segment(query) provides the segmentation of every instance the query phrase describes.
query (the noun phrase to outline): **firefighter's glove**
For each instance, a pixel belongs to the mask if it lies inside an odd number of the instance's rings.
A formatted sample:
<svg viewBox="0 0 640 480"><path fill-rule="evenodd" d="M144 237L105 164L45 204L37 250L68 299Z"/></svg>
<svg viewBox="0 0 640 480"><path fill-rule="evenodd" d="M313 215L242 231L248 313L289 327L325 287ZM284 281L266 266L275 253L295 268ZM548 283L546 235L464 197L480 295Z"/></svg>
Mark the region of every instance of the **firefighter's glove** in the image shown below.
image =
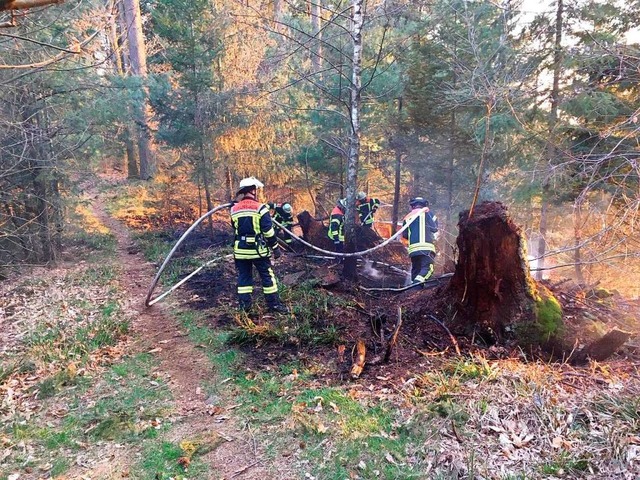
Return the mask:
<svg viewBox="0 0 640 480"><path fill-rule="evenodd" d="M272 252L273 254L274 259L277 259L281 257L282 255L282 253L281 248L277 247L275 248L274 248Z"/></svg>

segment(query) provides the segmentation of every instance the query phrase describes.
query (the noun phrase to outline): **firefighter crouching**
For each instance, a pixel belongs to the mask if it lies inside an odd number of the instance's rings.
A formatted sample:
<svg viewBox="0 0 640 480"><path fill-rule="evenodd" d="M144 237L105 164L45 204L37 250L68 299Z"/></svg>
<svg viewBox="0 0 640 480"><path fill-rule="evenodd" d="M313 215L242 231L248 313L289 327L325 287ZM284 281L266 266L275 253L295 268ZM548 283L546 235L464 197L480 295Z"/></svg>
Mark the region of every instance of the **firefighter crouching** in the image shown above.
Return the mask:
<svg viewBox="0 0 640 480"><path fill-rule="evenodd" d="M230 211L232 224L235 232L234 249L234 258L238 276L238 285L237 289L240 309L247 311L251 308L253 288L253 266L255 266L260 276L265 300L270 311L284 313L288 312L286 307L280 303L277 282L270 260L272 251L275 259L281 257L281 251L277 243L268 206L257 201L257 189L264 186L259 180L251 177L241 180L237 194L237 202L232 206Z"/></svg>
<svg viewBox="0 0 640 480"><path fill-rule="evenodd" d="M280 204L276 203L269 203L268 206L274 213L272 218L284 227L291 231L294 224L294 220L292 212L292 208L291 204L287 203ZM282 237L287 246L292 246L293 240L289 233L281 229L275 224L274 228L278 237L282 231Z"/></svg>
<svg viewBox="0 0 640 480"><path fill-rule="evenodd" d="M403 233L403 237L408 240L408 252L412 263L411 278L413 283L420 283L424 282L432 276L434 270L435 248L435 235L438 231L437 217L428 209L429 202L422 197L416 197L411 199L409 204L412 209L406 216L404 220L403 225L409 224L409 227Z"/></svg>
<svg viewBox="0 0 640 480"><path fill-rule="evenodd" d="M328 233L329 238L334 242L334 251L337 253L342 253L344 248L344 242L345 238L344 233L344 215L346 207L346 200L341 198L331 212Z"/></svg>

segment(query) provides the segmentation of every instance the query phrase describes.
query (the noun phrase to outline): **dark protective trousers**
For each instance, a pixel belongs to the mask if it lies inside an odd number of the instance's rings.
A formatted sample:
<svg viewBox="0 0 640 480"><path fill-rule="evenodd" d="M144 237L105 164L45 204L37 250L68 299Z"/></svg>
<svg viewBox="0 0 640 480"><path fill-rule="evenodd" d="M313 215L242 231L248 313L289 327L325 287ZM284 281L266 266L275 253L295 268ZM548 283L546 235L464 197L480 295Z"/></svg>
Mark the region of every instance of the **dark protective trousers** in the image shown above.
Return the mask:
<svg viewBox="0 0 640 480"><path fill-rule="evenodd" d="M420 283L425 281L432 276L434 269L434 264L435 252L425 251L424 252L420 251L415 253L411 258L412 265L411 274L412 281L415 283Z"/></svg>
<svg viewBox="0 0 640 480"><path fill-rule="evenodd" d="M274 227L276 234L277 235L283 239L287 245L291 245L293 243L293 239L290 235L290 234L280 228ZM284 225L287 229L291 230L292 226L290 225L284 224Z"/></svg>
<svg viewBox="0 0 640 480"><path fill-rule="evenodd" d="M274 307L280 303L276 278L272 268L270 258L249 259L235 259L235 263L238 275L238 295L240 308L245 309L249 309L252 303L253 283L253 266L255 266L260 276L263 291L268 307Z"/></svg>

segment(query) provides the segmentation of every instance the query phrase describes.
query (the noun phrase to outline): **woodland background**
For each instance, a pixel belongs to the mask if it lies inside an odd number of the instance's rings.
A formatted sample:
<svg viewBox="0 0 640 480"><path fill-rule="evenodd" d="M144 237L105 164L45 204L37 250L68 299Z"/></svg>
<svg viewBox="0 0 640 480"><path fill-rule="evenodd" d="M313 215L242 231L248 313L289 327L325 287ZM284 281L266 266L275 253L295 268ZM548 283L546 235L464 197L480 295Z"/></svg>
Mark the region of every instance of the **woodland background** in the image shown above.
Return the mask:
<svg viewBox="0 0 640 480"><path fill-rule="evenodd" d="M254 174L265 183L268 200L292 202L297 213L305 208L321 218L338 198L362 190L391 206L382 208L378 220L394 221L405 213L408 197L426 195L439 217L444 232L439 249L447 260L453 257L458 212L484 199L504 201L529 238L529 253L548 274L618 289L631 297L640 293L634 272L638 271L639 108L640 48L635 41L640 21L639 2L566 1L532 5L508 0L502 2L373 0L368 2L188 0L84 0L44 6L49 1L4 1L0 3L0 270L20 265L53 263L60 254L66 216L79 205L83 182L98 172L115 170L134 182L150 182L138 192L147 202L135 214L148 218L166 217L189 223L206 210L231 198L239 178Z"/></svg>
<svg viewBox="0 0 640 480"><path fill-rule="evenodd" d="M637 479L640 474L640 346L634 336L605 361L590 355L581 366L570 362L587 342L622 328L627 336L639 331L639 159L640 1L563 1L534 3L443 0L309 0L0 0L0 480L73 479L200 479L243 478L323 480L425 478L437 480ZM275 264L282 300L292 315L269 315L258 300L250 316L237 311L228 215L219 216L181 247L157 291L165 290L206 261L208 266L161 304L144 309L145 289L178 237L199 215L233 197L239 180L252 174L265 183L264 200L290 203L320 219L345 195L350 212L359 189L384 201L376 221L393 223L406 213L411 196L425 195L441 221L436 275L455 259L458 213L493 199L504 203L526 236L538 277L545 273L558 303L535 298L547 314L563 314L547 333L579 333L558 359L475 330L453 329L459 307L440 296L446 286L378 296L365 288L403 282L408 260L401 244L387 245L376 260L393 263L390 253L396 245L398 264L360 269L360 283L341 282L334 262L287 253ZM514 304L499 288L504 276L485 277L486 299ZM498 262L507 255L500 238L491 238L490 260ZM362 368L358 379L350 373L351 363Z"/></svg>

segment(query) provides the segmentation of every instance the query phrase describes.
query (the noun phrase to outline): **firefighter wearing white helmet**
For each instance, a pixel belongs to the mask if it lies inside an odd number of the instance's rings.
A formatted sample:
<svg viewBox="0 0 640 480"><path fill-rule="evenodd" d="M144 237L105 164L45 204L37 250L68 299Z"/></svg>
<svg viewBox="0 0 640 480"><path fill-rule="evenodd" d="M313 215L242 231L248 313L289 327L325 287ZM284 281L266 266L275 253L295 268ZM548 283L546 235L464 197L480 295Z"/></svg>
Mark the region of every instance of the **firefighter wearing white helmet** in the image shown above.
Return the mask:
<svg viewBox="0 0 640 480"><path fill-rule="evenodd" d="M424 282L431 277L434 271L435 247L435 235L438 231L438 225L437 218L429 209L429 203L424 197L415 197L410 200L409 204L412 209L406 216L402 225L409 224L409 228L403 232L403 237L408 240L408 251L412 264L411 276L413 283L420 283Z"/></svg>
<svg viewBox="0 0 640 480"><path fill-rule="evenodd" d="M271 254L276 258L280 258L281 252L277 243L274 229L268 206L257 201L257 189L265 186L253 176L241 180L236 196L237 202L232 206L230 211L232 224L235 233L234 246L234 258L238 276L238 284L237 289L240 308L245 311L250 309L252 304L253 282L253 267L255 266L261 278L262 287L269 310L283 313L287 311L286 307L280 303L277 281L270 260Z"/></svg>
<svg viewBox="0 0 640 480"><path fill-rule="evenodd" d="M368 198L365 192L361 191L357 193L356 200L356 207L361 224L363 227L372 228L374 220L374 215L381 203L379 199L375 198Z"/></svg>
<svg viewBox="0 0 640 480"><path fill-rule="evenodd" d="M345 238L344 233L344 215L346 208L346 199L339 199L332 211L330 217L330 223L328 231L328 235L334 244L334 250L338 253L342 253L344 248L344 242Z"/></svg>
<svg viewBox="0 0 640 480"><path fill-rule="evenodd" d="M285 203L281 204L275 203L269 203L268 205L271 211L273 211L273 219L289 230L291 230L294 223L294 219L292 211L292 207L290 203ZM286 231L282 231L277 225L273 225L277 236L281 235L286 244L290 246L293 242L292 238Z"/></svg>

